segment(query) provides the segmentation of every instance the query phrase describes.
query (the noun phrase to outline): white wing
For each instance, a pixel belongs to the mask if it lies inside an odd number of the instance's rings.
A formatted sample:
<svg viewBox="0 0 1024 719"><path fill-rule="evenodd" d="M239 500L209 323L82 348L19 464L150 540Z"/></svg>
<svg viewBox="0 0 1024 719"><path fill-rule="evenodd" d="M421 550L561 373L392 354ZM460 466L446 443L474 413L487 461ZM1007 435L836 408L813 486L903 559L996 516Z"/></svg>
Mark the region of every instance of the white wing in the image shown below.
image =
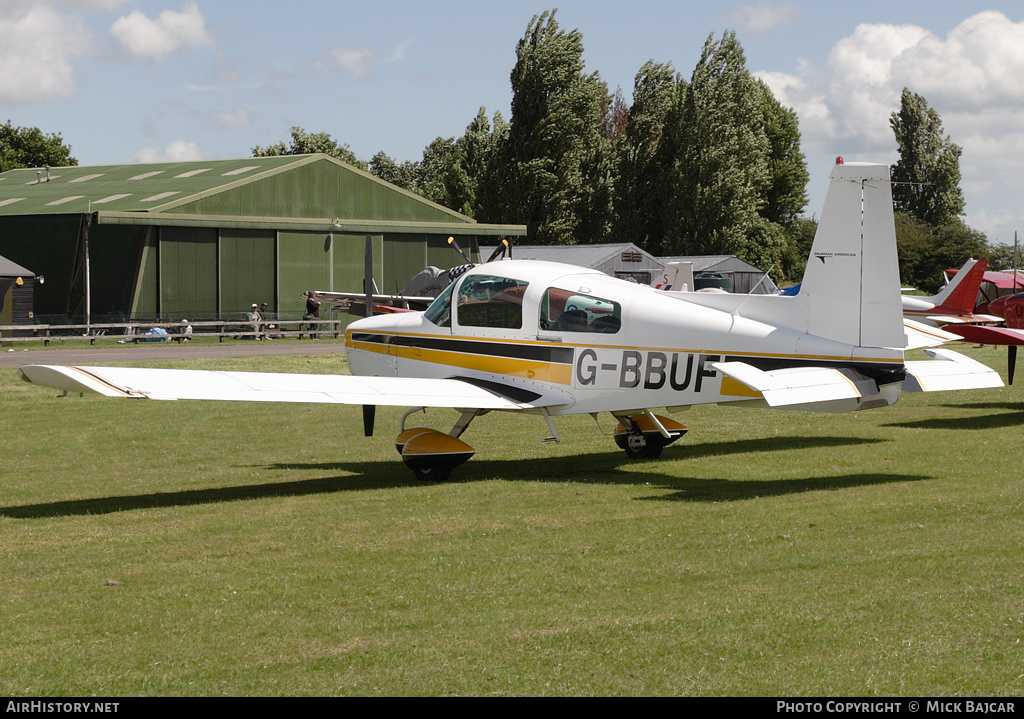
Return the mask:
<svg viewBox="0 0 1024 719"><path fill-rule="evenodd" d="M566 398L543 395L515 388L456 379L426 379L329 375L110 367L88 367L29 365L18 370L22 379L35 384L73 392L89 392L111 397L142 398L169 400L181 399L243 401L326 403L421 407L443 407L520 410L566 403Z"/></svg>

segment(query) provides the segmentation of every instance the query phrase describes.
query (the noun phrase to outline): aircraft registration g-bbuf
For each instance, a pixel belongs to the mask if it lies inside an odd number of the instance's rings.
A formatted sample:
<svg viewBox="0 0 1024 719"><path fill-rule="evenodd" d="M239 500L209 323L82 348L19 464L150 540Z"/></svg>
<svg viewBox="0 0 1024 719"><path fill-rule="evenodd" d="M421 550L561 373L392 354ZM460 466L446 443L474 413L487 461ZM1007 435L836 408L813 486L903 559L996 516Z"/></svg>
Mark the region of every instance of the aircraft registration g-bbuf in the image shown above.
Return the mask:
<svg viewBox="0 0 1024 719"><path fill-rule="evenodd" d="M506 260L475 266L452 283L425 311L372 316L353 322L346 331L346 353L351 375L307 375L158 369L25 366L19 372L26 381L65 390L128 398L344 403L364 405L364 432L372 433L375 405L408 407L396 444L406 464L422 479L443 479L474 450L459 438L476 417L495 410L541 415L556 440L553 417L582 413L611 413L618 421L614 441L632 457L653 458L687 431L685 425L653 412L664 407L669 415L697 404L716 403L780 409L839 412L889 406L904 392L1003 386L995 371L961 354L941 349L926 350L931 360L905 361L904 349L960 339L937 328L904 328L888 166L837 162L835 167L800 291L792 296L660 291L571 265L524 260ZM404 426L411 412L427 408L454 408L459 414L449 432Z"/></svg>

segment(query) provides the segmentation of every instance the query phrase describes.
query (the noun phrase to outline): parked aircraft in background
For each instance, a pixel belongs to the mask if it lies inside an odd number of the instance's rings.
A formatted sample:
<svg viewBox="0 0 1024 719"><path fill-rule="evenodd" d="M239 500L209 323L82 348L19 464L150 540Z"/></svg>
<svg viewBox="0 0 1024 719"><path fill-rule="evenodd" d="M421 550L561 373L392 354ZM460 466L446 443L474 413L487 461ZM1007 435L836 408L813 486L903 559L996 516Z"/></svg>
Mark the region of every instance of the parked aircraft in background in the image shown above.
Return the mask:
<svg viewBox="0 0 1024 719"><path fill-rule="evenodd" d="M978 324L985 323L997 323L1001 321L1000 317L976 313L975 308L978 295L989 261L970 258L938 294L928 297L903 294L902 299L903 313L906 318L939 327L951 324L966 323Z"/></svg>
<svg viewBox="0 0 1024 719"><path fill-rule="evenodd" d="M1002 322L1002 326L965 324L947 325L944 329L959 336L964 340L981 344L1007 345L1007 370L1008 384L1012 385L1014 377L1017 352L1017 347L1024 344L1024 292L1011 295L1004 295L987 304L987 309L998 320Z"/></svg>
<svg viewBox="0 0 1024 719"><path fill-rule="evenodd" d="M988 260L976 260L971 258L958 271L948 271L954 275L941 292L929 298L903 295L904 317L937 327L963 341L1008 347L1008 383L1012 385L1018 345L1024 344L1024 301L1009 293L1009 289L1015 286L1013 273L987 271Z"/></svg>
<svg viewBox="0 0 1024 719"><path fill-rule="evenodd" d="M424 312L404 312L357 319L346 331L346 353L352 376L335 376L95 367L25 366L19 371L26 381L75 392L93 392L112 397L342 403L363 405L364 431L372 434L375 405L408 406L396 444L406 464L422 479L443 479L475 451L460 438L474 419L497 409L542 417L554 441L558 439L553 419L564 415L609 413L618 421L614 440L632 458L653 458L688 430L683 424L654 412L664 407L669 415L699 403L726 403L737 406L831 412L877 408L893 404L902 392L1002 386L996 372L953 351L928 348L929 360L905 361L904 348L915 345L904 331L888 165L839 164L834 169L801 289L794 296L661 291L574 266L536 261L511 260L474 266L449 285ZM411 413L426 408L455 408L458 417L448 433L424 427L405 428ZM934 346L943 339L939 332L923 341Z"/></svg>
<svg viewBox="0 0 1024 719"><path fill-rule="evenodd" d="M448 243L466 260L465 264L456 266L446 271L433 266L426 267L416 274L401 293L390 295L379 293L373 281L372 250L369 236L367 240L364 280L364 293L316 291L316 298L328 304L332 309L363 317L373 314L392 314L398 312L423 311L453 282L465 272L475 266L453 237L448 237ZM509 240L503 239L487 261L493 261L506 253L511 257L511 244Z"/></svg>
<svg viewBox="0 0 1024 719"><path fill-rule="evenodd" d="M976 312L989 313L988 305L1001 297L1018 293L1024 290L1024 270L1010 271L995 271L989 270L984 273L982 284L976 302ZM948 274L956 271L947 271Z"/></svg>

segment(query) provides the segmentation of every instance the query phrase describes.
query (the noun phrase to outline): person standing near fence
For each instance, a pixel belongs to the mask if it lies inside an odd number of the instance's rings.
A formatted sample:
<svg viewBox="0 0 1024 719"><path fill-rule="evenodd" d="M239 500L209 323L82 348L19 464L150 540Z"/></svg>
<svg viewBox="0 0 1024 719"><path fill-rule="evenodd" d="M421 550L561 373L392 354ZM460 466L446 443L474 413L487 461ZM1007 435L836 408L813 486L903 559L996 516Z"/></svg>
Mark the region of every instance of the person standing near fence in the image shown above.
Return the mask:
<svg viewBox="0 0 1024 719"><path fill-rule="evenodd" d="M316 295L314 291L310 290L307 294L306 303L306 311L303 317L304 320L315 320L319 318L320 301L316 300ZM306 328L310 331L310 339L317 339L316 331L318 330L318 323L311 321Z"/></svg>
<svg viewBox="0 0 1024 719"><path fill-rule="evenodd" d="M248 313L247 318L251 325L254 333L251 339L255 339L257 340L261 339L260 332L261 317L256 303L252 303L250 312Z"/></svg>

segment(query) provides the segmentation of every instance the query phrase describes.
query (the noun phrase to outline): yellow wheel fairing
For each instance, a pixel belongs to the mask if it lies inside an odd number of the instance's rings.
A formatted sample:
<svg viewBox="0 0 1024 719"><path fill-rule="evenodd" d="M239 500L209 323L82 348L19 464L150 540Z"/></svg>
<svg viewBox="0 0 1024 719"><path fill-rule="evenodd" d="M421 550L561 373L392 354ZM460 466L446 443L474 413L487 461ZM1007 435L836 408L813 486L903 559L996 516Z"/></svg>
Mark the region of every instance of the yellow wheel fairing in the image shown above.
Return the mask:
<svg viewBox="0 0 1024 719"><path fill-rule="evenodd" d="M419 427L413 427L405 430L399 434L395 441L396 450L401 455L407 442L414 437L425 432L430 432L439 433L439 431L431 428Z"/></svg>
<svg viewBox="0 0 1024 719"><path fill-rule="evenodd" d="M475 454L475 450L460 439L436 430L419 428L414 428L402 433L399 438L412 431L412 436L406 438L401 452L404 463L422 480L441 481L447 479L453 469L468 460ZM423 430L417 433L416 429Z"/></svg>

